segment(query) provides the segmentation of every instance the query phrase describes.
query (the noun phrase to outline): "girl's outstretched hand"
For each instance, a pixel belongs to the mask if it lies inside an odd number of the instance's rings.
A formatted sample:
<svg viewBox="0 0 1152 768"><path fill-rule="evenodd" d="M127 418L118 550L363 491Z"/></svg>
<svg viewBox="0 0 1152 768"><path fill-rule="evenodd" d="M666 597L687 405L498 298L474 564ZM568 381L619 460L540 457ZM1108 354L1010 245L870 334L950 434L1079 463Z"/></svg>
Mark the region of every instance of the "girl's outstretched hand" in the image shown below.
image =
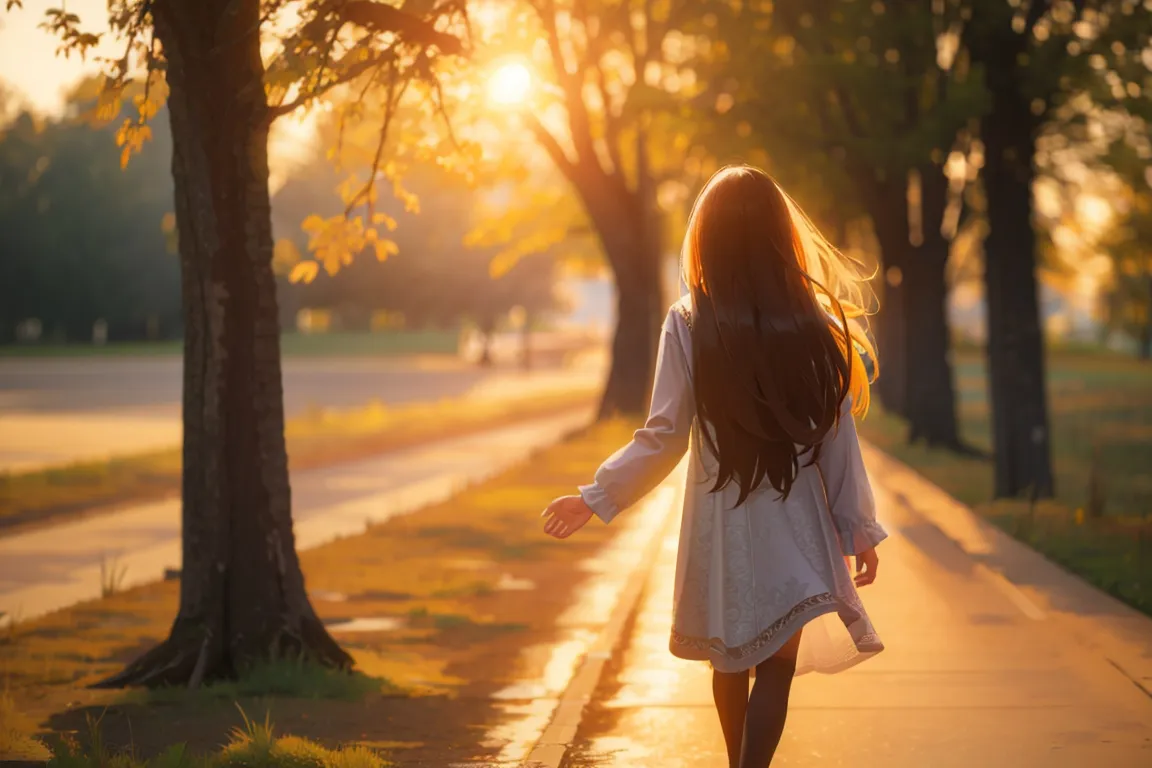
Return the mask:
<svg viewBox="0 0 1152 768"><path fill-rule="evenodd" d="M559 539L564 539L581 528L594 516L592 511L580 495L558 497L546 508L542 514L546 521L544 528L545 533Z"/></svg>
<svg viewBox="0 0 1152 768"><path fill-rule="evenodd" d="M856 572L854 580L857 587L861 587L872 584L875 580L877 575L878 559L874 546L855 555L856 565Z"/></svg>

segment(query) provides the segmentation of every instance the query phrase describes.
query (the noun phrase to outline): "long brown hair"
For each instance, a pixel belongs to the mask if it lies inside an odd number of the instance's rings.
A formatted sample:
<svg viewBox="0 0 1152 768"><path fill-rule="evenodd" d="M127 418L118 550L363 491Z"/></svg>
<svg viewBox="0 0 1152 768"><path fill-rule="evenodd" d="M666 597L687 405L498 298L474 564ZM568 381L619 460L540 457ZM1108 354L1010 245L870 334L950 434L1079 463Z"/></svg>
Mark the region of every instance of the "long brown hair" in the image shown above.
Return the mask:
<svg viewBox="0 0 1152 768"><path fill-rule="evenodd" d="M869 382L859 350L876 356L857 320L865 315L863 297L866 284L861 264L832 247L795 203L766 172L750 166L729 166L718 171L707 183L693 206L683 247L684 278L691 291L695 320L692 324L694 387L700 433L720 464L713 492L735 481L740 489L739 506L765 479L786 498L806 456L805 466L818 460L824 438L838 427L842 404L851 395L854 411L863 415L869 403Z"/></svg>

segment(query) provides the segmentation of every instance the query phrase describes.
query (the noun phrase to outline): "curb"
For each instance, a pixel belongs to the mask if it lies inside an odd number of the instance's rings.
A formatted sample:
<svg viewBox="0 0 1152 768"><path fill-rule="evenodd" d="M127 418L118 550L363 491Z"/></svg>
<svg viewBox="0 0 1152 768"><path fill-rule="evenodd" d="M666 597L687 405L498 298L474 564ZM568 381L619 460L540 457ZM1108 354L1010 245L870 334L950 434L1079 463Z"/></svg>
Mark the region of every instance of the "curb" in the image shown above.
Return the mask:
<svg viewBox="0 0 1152 768"><path fill-rule="evenodd" d="M1052 621L1061 625L1061 629L1087 648L1101 654L1114 669L1152 699L1152 619L1073 574L985 519L902 462L862 440L865 462L872 477L882 477L887 492L899 503L937 529L976 562L977 571L1000 590L1032 621Z"/></svg>
<svg viewBox="0 0 1152 768"><path fill-rule="evenodd" d="M520 768L559 768L572 745L586 706L591 700L606 667L620 643L627 623L635 611L646 586L651 571L665 542L665 535L673 520L677 518L677 504L683 485L682 468L676 471L641 503L646 506L659 505L667 510L654 526L647 545L626 578L626 583L607 622L601 630L556 704L549 723Z"/></svg>

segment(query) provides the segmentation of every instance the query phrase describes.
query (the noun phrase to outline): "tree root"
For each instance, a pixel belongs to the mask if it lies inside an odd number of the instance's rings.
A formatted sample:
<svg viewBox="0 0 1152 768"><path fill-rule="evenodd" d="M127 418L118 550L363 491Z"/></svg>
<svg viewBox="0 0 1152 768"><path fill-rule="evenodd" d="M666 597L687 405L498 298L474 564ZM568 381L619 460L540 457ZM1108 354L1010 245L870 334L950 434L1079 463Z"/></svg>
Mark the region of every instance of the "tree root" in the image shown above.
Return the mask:
<svg viewBox="0 0 1152 768"><path fill-rule="evenodd" d="M166 686L187 685L191 682L194 672L200 670L199 676L202 680L207 662L200 659L211 642L211 633L207 629L200 632L182 630L181 622L177 622L168 638L136 660L119 673L91 685L92 688L121 688L135 686L154 688Z"/></svg>
<svg viewBox="0 0 1152 768"><path fill-rule="evenodd" d="M235 677L237 673L255 663L282 658L302 659L318 665L341 670L350 670L354 663L353 658L338 645L315 614L309 611L292 626L280 627L270 642L245 643L243 648L233 648L226 652L220 635L198 623L178 620L168 638L118 673L91 685L96 689L179 686L194 689L211 680Z"/></svg>

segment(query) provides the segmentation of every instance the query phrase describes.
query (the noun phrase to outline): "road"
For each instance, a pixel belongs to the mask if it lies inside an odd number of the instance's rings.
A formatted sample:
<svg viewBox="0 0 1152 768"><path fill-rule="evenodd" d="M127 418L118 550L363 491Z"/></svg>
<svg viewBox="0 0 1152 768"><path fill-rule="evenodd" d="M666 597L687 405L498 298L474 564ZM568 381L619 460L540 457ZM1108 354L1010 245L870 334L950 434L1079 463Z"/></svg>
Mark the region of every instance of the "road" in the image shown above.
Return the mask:
<svg viewBox="0 0 1152 768"><path fill-rule="evenodd" d="M176 357L85 358L0 358L0 472L36 469L42 466L128 454L176 445L180 442L181 360ZM387 405L436 400L486 392L531 392L570 386L571 377L599 375L596 365L582 367L579 373L553 368L525 374L513 369L484 369L447 356L415 356L399 358L286 358L283 363L286 414L290 417L313 407L330 408L357 407L376 399Z"/></svg>
<svg viewBox="0 0 1152 768"><path fill-rule="evenodd" d="M366 526L444 500L467 485L525 459L533 450L552 443L567 432L589 422L593 414L589 408L472 435L440 441L362 461L293 474L294 531L299 549L317 546L339 536L362 533ZM123 574L115 583L121 589L161 579L168 568L180 568L180 501L172 500L138 506L112 513L0 538L0 626L9 616L24 621L82 600L99 597L103 583L112 573Z"/></svg>
<svg viewBox="0 0 1152 768"><path fill-rule="evenodd" d="M1029 593L986 567L899 497L905 487L885 488L886 475L872 471L882 518L893 536L880 549L881 564L878 582L861 593L888 649L875 658L838 676L803 676L794 683L788 727L773 767L996 768L1145 768L1152 765L1152 698L1144 687L1151 679L1128 676L1106 647L1070 633L1056 609L1033 601ZM727 764L720 730L712 706L708 665L675 660L667 650L678 526L672 525L631 627L603 675L561 765L571 768L615 766L660 766L664 768L713 768ZM1152 621L1134 614L1127 619L1146 649L1124 661L1152 658ZM1110 621L1107 599L1097 593L1096 603L1075 608L1086 620L1103 625Z"/></svg>

